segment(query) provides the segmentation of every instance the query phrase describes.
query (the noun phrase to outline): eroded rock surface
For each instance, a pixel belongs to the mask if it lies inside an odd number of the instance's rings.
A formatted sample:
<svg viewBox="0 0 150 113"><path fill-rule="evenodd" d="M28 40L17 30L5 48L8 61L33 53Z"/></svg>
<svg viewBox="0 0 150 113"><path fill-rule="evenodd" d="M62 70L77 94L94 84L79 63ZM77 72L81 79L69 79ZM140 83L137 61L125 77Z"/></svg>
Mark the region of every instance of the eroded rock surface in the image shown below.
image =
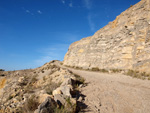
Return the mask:
<svg viewBox="0 0 150 113"><path fill-rule="evenodd" d="M71 102L73 99L71 92L71 91L75 90L73 89L76 84L73 84L72 81L76 81L74 74L67 69L62 68L56 65L57 63L61 63L58 61L52 61L38 68L25 70L11 71L6 71L1 73L7 75L5 76L0 76L0 113L34 113L44 113L65 112L75 112L76 110L76 103ZM58 94L66 98L58 98ZM68 103L72 103L72 104L68 104ZM65 107L64 105L65 102Z"/></svg>
<svg viewBox="0 0 150 113"><path fill-rule="evenodd" d="M103 28L97 31L93 36L81 39L80 41L75 42L70 46L68 51L65 56L64 61L64 65L75 67L89 68L96 67L97 67L101 69L111 69L115 68L124 69L137 69L141 71L143 71L150 72L150 68L149 70L150 64L150 0L141 0L140 2L123 12L118 16L116 18L113 22L111 22Z"/></svg>

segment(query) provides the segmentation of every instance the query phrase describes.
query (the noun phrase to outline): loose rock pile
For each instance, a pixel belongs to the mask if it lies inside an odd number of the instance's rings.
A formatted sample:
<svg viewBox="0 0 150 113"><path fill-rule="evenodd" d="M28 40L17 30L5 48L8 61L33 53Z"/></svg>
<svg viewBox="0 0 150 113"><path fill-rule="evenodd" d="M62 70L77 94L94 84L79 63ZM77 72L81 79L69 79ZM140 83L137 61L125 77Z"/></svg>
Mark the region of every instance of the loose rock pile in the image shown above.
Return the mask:
<svg viewBox="0 0 150 113"><path fill-rule="evenodd" d="M51 61L43 66L35 69L6 72L2 72L7 76L1 76L0 79L0 113L13 113L11 112L18 113L26 113L30 112L39 113L52 113L59 112L57 113L66 112L72 113L76 111L76 100L74 90L76 87L76 77L69 70L65 69L63 69L55 65L55 62L59 62L57 61Z"/></svg>

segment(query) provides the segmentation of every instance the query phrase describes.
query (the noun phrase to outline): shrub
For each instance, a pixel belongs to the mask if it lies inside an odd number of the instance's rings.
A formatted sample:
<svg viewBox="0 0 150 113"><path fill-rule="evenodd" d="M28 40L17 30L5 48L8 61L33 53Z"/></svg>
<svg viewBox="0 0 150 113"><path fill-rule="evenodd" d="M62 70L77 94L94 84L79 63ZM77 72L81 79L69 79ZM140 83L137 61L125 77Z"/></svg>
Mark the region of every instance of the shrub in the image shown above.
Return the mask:
<svg viewBox="0 0 150 113"><path fill-rule="evenodd" d="M75 66L77 67L71 67L74 68L79 69L79 70L83 68L81 67Z"/></svg>
<svg viewBox="0 0 150 113"><path fill-rule="evenodd" d="M7 101L12 99L14 97L11 95L10 94L7 100Z"/></svg>
<svg viewBox="0 0 150 113"><path fill-rule="evenodd" d="M122 71L122 69L110 69L110 71L112 71L114 73L118 73Z"/></svg>
<svg viewBox="0 0 150 113"><path fill-rule="evenodd" d="M131 76L135 78L144 79L142 80L147 79L149 80L150 76L150 74L149 74L145 72L141 72L134 70L129 70L124 74Z"/></svg>
<svg viewBox="0 0 150 113"><path fill-rule="evenodd" d="M6 71L4 69L0 69L0 71Z"/></svg>
<svg viewBox="0 0 150 113"><path fill-rule="evenodd" d="M24 108L26 111L34 111L38 108L39 104L39 102L37 100L36 96L34 95L33 94L30 98L29 97L25 103Z"/></svg>
<svg viewBox="0 0 150 113"><path fill-rule="evenodd" d="M64 106L59 107L61 108L56 108L54 113L75 113L76 111L76 104L73 104L70 99L71 98L67 98L66 101L66 105Z"/></svg>
<svg viewBox="0 0 150 113"><path fill-rule="evenodd" d="M33 84L38 80L36 76L37 75L34 75L31 80L31 84Z"/></svg>
<svg viewBox="0 0 150 113"><path fill-rule="evenodd" d="M90 70L95 71L99 71L99 68L98 67L94 67Z"/></svg>
<svg viewBox="0 0 150 113"><path fill-rule="evenodd" d="M131 8L133 5L130 5Z"/></svg>
<svg viewBox="0 0 150 113"><path fill-rule="evenodd" d="M108 70L104 69L99 69L99 71L104 73L108 73Z"/></svg>
<svg viewBox="0 0 150 113"><path fill-rule="evenodd" d="M51 95L53 91L54 90L59 87L61 83L55 83L51 81L50 81L48 85L46 85L46 89L45 90L47 94Z"/></svg>
<svg viewBox="0 0 150 113"><path fill-rule="evenodd" d="M128 70L126 74L130 76L135 76L136 75L136 71L132 70Z"/></svg>
<svg viewBox="0 0 150 113"><path fill-rule="evenodd" d="M74 75L76 78L76 85L84 84L85 83L85 79L79 75L74 73Z"/></svg>

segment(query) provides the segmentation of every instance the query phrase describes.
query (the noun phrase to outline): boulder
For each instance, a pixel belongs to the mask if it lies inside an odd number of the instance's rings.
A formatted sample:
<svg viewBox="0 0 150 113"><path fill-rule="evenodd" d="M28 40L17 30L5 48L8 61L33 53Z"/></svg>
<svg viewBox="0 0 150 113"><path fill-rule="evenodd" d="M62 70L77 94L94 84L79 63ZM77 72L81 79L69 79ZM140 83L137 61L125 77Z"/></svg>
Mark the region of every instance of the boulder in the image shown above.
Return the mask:
<svg viewBox="0 0 150 113"><path fill-rule="evenodd" d="M52 93L53 95L53 96L58 94L62 94L62 90L61 92L60 88L55 89Z"/></svg>
<svg viewBox="0 0 150 113"><path fill-rule="evenodd" d="M49 97L47 97L45 101L41 104L39 105L37 111L36 109L34 113L54 113L54 111L57 106L56 102L51 98Z"/></svg>
<svg viewBox="0 0 150 113"><path fill-rule="evenodd" d="M71 93L71 86L69 85L64 85L66 86L61 86L60 89L63 95L70 97L72 97L70 91Z"/></svg>
<svg viewBox="0 0 150 113"><path fill-rule="evenodd" d="M39 103L43 103L48 97L52 98L52 95L46 94L40 94L38 100L39 98Z"/></svg>
<svg viewBox="0 0 150 113"><path fill-rule="evenodd" d="M72 85L72 79L70 78L66 78L61 85L62 86L68 85Z"/></svg>
<svg viewBox="0 0 150 113"><path fill-rule="evenodd" d="M58 94L54 95L54 100L57 102L59 106L64 105L65 105L67 97L67 96L61 94Z"/></svg>

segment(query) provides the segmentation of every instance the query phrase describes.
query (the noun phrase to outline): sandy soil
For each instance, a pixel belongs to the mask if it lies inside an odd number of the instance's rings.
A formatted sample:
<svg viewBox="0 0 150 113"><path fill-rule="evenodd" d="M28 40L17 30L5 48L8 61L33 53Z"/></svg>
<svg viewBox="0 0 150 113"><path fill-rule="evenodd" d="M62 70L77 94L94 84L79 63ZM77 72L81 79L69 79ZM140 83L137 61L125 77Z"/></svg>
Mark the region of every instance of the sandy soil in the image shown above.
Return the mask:
<svg viewBox="0 0 150 113"><path fill-rule="evenodd" d="M125 75L119 74L109 74L94 72L84 71L80 70L70 69L74 73L78 74L86 79L87 84L88 83L86 87L81 88L81 93L86 96L83 98L83 102L87 105L87 108L84 109L83 112L94 113L150 113L150 81L146 80L142 80L130 77Z"/></svg>

